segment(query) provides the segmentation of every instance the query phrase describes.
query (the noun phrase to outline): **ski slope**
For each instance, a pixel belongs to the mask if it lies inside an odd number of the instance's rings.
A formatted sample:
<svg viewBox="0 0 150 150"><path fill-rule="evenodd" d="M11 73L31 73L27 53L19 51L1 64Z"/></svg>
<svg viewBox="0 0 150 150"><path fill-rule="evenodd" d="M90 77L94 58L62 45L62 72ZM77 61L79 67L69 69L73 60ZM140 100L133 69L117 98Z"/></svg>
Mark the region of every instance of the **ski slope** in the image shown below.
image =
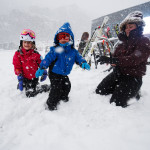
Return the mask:
<svg viewBox="0 0 150 150"><path fill-rule="evenodd" d="M13 71L12 59L15 51L0 50L0 103L0 150L149 150L150 148L150 92L149 88L150 84L150 66L148 66L147 75L143 77L142 96L138 102L134 99L129 100L131 104L128 108L117 107L109 103L110 96L102 96L95 94L95 89L99 83L109 72L104 73L103 71L109 67L105 65L99 66L97 70L92 67L91 71L85 71L75 66L70 75L69 76L72 86L70 94L70 101L66 103L62 102L60 104L57 111L52 112L45 109L45 103L48 97L48 93L42 93L33 98L26 98L23 92L16 90L17 79ZM43 83L49 83L48 79Z"/></svg>

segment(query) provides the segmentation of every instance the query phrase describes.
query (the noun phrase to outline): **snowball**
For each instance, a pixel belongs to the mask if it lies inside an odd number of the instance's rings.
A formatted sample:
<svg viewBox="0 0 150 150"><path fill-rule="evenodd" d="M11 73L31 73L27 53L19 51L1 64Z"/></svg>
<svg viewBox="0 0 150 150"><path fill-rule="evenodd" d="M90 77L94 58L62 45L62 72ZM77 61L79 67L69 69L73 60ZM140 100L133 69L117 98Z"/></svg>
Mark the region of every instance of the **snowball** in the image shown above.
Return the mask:
<svg viewBox="0 0 150 150"><path fill-rule="evenodd" d="M62 53L64 50L65 49L61 47L57 47L56 49L55 47L55 52L58 53Z"/></svg>

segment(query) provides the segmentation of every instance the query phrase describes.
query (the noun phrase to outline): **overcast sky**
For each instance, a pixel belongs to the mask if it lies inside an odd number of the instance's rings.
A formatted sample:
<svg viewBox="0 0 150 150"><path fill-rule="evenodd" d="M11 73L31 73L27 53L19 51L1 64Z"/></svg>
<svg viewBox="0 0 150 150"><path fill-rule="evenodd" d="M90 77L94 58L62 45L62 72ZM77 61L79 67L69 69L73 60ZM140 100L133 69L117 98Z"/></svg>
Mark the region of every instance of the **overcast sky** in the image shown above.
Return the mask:
<svg viewBox="0 0 150 150"><path fill-rule="evenodd" d="M110 14L110 13L114 12L130 7L146 2L148 2L148 0L110 0L0 0L0 13L5 12L12 9L16 8L25 9L31 6L47 7L53 9L53 8L57 8L61 6L75 4L77 5L87 13L85 14L87 14L94 19L104 15Z"/></svg>

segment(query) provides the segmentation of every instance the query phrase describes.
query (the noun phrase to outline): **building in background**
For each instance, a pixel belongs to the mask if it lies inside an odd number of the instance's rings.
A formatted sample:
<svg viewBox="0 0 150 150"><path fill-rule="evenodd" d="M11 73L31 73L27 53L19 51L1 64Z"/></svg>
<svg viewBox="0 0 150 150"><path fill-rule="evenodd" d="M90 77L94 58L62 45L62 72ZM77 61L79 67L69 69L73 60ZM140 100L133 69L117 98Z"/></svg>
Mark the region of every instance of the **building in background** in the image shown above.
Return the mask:
<svg viewBox="0 0 150 150"><path fill-rule="evenodd" d="M112 37L116 37L117 36L114 28L117 24L119 25L122 20L130 13L134 11L141 11L143 13L144 19L146 23L146 26L144 30L144 34L150 38L150 2L148 2L138 5L136 5L136 6L125 9L111 14L105 15L109 17L109 19L107 23L106 28L109 26L110 30L112 33ZM91 32L93 32L93 31L96 27L101 25L105 16L101 16L103 17L100 17L96 19L92 20Z"/></svg>

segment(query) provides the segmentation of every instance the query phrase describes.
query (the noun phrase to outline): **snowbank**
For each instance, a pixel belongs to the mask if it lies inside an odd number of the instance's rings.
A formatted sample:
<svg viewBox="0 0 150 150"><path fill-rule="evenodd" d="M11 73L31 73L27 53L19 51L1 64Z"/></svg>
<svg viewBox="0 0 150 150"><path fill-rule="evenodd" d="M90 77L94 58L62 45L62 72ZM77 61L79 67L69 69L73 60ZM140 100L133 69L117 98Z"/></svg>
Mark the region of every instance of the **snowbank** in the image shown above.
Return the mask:
<svg viewBox="0 0 150 150"><path fill-rule="evenodd" d="M17 80L13 70L12 59L15 51L0 51L0 77L1 81L0 88L0 150L74 150L142 150L150 150L150 141L149 143L150 136L150 103L149 99L150 95L149 91L150 79L149 77L150 73L150 68L148 65L148 71L143 80L142 93L142 97L138 102L133 99L130 101L131 105L126 109L109 104L109 100L110 96L102 96L95 94L95 89L99 83L108 73L102 71L109 67L104 65L99 65L97 70L93 68L89 71L85 71L75 66L72 72L69 76L72 84L72 88L70 94L70 101L67 103L61 102L57 111L52 112L45 109L45 103L48 97L48 93L43 93L38 95L34 98L26 98L24 94L16 90ZM49 83L48 78L44 83Z"/></svg>

